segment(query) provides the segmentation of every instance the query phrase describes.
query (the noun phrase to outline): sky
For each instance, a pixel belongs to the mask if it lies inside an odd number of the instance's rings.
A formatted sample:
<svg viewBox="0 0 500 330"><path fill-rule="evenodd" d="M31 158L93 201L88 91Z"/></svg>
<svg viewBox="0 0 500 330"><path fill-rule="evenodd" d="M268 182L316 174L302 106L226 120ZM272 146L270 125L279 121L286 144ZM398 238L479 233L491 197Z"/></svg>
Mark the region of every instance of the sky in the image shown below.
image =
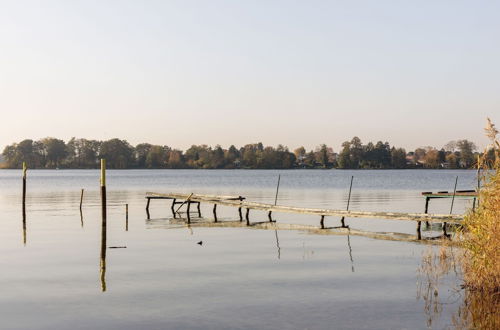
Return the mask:
<svg viewBox="0 0 500 330"><path fill-rule="evenodd" d="M285 144L292 149L304 145L308 150L324 143L338 151L342 142L358 135L364 143L381 140L410 150L423 146L441 147L451 140L468 139L482 147L488 144L483 132L487 116L500 126L500 1L382 1L272 1L189 1L118 1L14 1L0 0L0 148L26 138L56 137L66 140L75 137L104 140L117 137L135 144L146 142L185 149L194 144L229 146L260 142L269 145Z"/></svg>

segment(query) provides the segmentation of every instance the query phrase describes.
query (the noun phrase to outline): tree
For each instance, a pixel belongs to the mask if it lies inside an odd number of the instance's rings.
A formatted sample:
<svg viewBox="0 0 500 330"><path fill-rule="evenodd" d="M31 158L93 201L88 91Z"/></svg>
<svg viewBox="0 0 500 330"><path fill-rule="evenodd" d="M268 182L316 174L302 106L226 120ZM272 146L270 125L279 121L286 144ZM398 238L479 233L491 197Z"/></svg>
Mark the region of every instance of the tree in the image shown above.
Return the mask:
<svg viewBox="0 0 500 330"><path fill-rule="evenodd" d="M424 160L424 167L429 168L439 168L441 163L440 164L439 154L438 150L434 149L427 151L425 156L424 157L423 162Z"/></svg>
<svg viewBox="0 0 500 330"><path fill-rule="evenodd" d="M149 149L149 150L146 157L145 166L148 168L165 168L167 165L168 154L168 150L169 148L165 146L152 145Z"/></svg>
<svg viewBox="0 0 500 330"><path fill-rule="evenodd" d="M350 142L346 141L342 143L342 150L339 155L338 163L339 167L344 169L351 168L351 155L350 146L351 146Z"/></svg>
<svg viewBox="0 0 500 330"><path fill-rule="evenodd" d="M59 139L49 137L41 140L41 143L45 152L47 162L45 166L51 168L55 168L59 167L61 161L67 157L68 153L67 147L64 141Z"/></svg>
<svg viewBox="0 0 500 330"><path fill-rule="evenodd" d="M134 162L134 149L126 140L122 140L116 138L103 142L100 149L99 157L107 159L107 164L109 168L122 169L128 168L133 166Z"/></svg>
<svg viewBox="0 0 500 330"><path fill-rule="evenodd" d="M406 166L406 153L405 149L399 148L394 148L394 146L391 150L391 166L394 168L405 168Z"/></svg>
<svg viewBox="0 0 500 330"><path fill-rule="evenodd" d="M140 143L142 144L138 144L135 148L135 155L137 166L140 168L145 168L146 166L146 160L150 151L152 147L152 145L148 143Z"/></svg>
<svg viewBox="0 0 500 330"><path fill-rule="evenodd" d="M460 167L469 168L473 165L474 161L474 151L477 149L475 144L472 142L465 139L457 141L457 147L460 153L459 160Z"/></svg>

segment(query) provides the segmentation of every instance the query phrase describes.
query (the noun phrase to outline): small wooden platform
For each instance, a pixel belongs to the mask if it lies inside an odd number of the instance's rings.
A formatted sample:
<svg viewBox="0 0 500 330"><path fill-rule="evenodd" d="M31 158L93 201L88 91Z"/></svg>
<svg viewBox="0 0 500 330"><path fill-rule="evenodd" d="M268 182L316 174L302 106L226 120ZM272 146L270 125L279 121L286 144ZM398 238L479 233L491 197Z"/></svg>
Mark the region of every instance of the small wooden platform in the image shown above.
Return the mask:
<svg viewBox="0 0 500 330"><path fill-rule="evenodd" d="M424 197L429 198L453 198L454 195L456 199L457 198L476 198L478 197L478 193L474 190L457 190L456 193L445 191L439 191L435 193L433 192L423 192L421 193Z"/></svg>

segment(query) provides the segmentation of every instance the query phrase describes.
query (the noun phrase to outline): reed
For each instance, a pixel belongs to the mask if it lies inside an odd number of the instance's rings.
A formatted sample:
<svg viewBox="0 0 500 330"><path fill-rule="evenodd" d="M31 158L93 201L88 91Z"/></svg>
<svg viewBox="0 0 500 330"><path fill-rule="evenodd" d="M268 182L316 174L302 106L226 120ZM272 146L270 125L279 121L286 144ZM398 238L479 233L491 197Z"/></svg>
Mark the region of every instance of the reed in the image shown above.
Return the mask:
<svg viewBox="0 0 500 330"><path fill-rule="evenodd" d="M464 250L464 255L461 261L465 285L469 290L478 291L488 295L500 297L500 144L498 138L498 131L489 118L485 131L491 142L489 149L493 148L493 160L491 156L491 150L486 150L479 160L478 168L484 168L482 180L483 184L479 192L480 206L474 211L469 211L464 220L462 246Z"/></svg>

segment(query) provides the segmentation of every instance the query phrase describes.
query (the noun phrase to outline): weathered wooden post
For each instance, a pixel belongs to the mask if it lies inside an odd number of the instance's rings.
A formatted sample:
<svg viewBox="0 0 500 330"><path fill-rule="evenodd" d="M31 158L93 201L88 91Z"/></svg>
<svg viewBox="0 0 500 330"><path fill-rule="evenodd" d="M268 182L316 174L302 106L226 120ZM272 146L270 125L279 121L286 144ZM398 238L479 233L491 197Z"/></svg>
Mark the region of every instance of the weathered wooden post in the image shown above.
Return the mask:
<svg viewBox="0 0 500 330"><path fill-rule="evenodd" d="M201 218L201 213L200 206L201 202L198 201L197 203L197 207L198 217Z"/></svg>
<svg viewBox="0 0 500 330"><path fill-rule="evenodd" d="M242 208L241 205L238 209L239 217L241 223L243 220L242 212ZM240 195L239 197L240 205L243 199Z"/></svg>
<svg viewBox="0 0 500 330"><path fill-rule="evenodd" d="M457 176L455 181L454 190L453 194L452 199L450 210L450 216L452 213L454 204L454 200L456 195L457 184L458 180L458 176ZM444 222L443 225L443 232L444 236L447 236L447 222Z"/></svg>
<svg viewBox="0 0 500 330"><path fill-rule="evenodd" d="M80 211L82 211L83 199L84 193L84 189L81 189L80 203L79 205Z"/></svg>
<svg viewBox="0 0 500 330"><path fill-rule="evenodd" d="M106 223L107 209L106 190L106 161L105 159L101 159L101 177L100 181L101 187L101 203L102 213L103 225L107 224Z"/></svg>
<svg viewBox="0 0 500 330"><path fill-rule="evenodd" d="M149 221L150 217L150 213L149 210L150 202L151 198L147 197L147 201L146 210L147 218Z"/></svg>
<svg viewBox="0 0 500 330"><path fill-rule="evenodd" d="M26 218L26 198L27 172L27 166L26 162L23 162L22 165L23 169L22 176L22 208L23 218Z"/></svg>
<svg viewBox="0 0 500 330"><path fill-rule="evenodd" d="M187 221L188 219L187 223L190 224L191 220L190 215L190 210L191 202L189 201L187 201Z"/></svg>
<svg viewBox="0 0 500 330"><path fill-rule="evenodd" d="M324 220L325 216L323 215L321 215L320 225L321 229L322 229L326 228L324 226Z"/></svg>
<svg viewBox="0 0 500 330"><path fill-rule="evenodd" d="M173 198L171 206L171 210L173 215L174 220L176 217L176 213L174 208L176 203L176 199L174 198Z"/></svg>
<svg viewBox="0 0 500 330"><path fill-rule="evenodd" d="M346 211L349 211L350 200L351 196L352 186L353 180L353 176L351 176L349 192L348 197L347 206ZM347 227L346 226L344 221L345 219L344 215L341 219L341 227L343 228Z"/></svg>
<svg viewBox="0 0 500 330"><path fill-rule="evenodd" d="M213 208L214 222L217 222L218 218L217 220L217 214L216 212L217 208L217 204L214 204Z"/></svg>
<svg viewBox="0 0 500 330"><path fill-rule="evenodd" d="M249 216L250 209L248 208L246 208L246 216L245 214L246 222L247 226L248 226L250 225Z"/></svg>
<svg viewBox="0 0 500 330"><path fill-rule="evenodd" d="M275 199L274 205L276 206L277 204L277 200L279 191L280 181L280 175L279 173L278 179L277 186L276 190ZM274 221L272 219L272 211L270 211L269 210L268 215L269 222L270 222Z"/></svg>
<svg viewBox="0 0 500 330"><path fill-rule="evenodd" d="M105 279L106 267L106 255L107 225L106 192L106 160L101 158L101 177L100 181L101 189L102 218L101 235L101 242L100 265L100 272L101 288L104 293L106 290L106 283Z"/></svg>
<svg viewBox="0 0 500 330"><path fill-rule="evenodd" d="M124 205L126 206L126 223L125 230L128 231L128 227L129 211L128 204Z"/></svg>

